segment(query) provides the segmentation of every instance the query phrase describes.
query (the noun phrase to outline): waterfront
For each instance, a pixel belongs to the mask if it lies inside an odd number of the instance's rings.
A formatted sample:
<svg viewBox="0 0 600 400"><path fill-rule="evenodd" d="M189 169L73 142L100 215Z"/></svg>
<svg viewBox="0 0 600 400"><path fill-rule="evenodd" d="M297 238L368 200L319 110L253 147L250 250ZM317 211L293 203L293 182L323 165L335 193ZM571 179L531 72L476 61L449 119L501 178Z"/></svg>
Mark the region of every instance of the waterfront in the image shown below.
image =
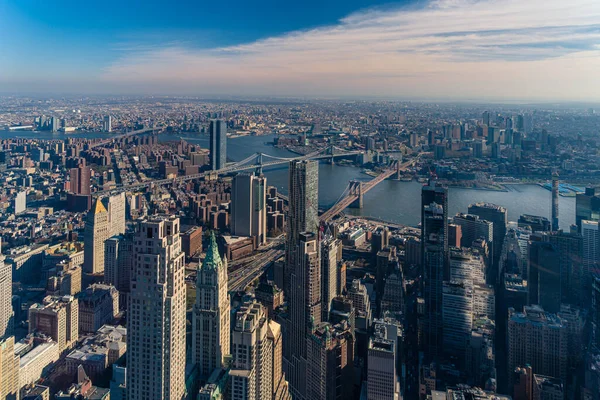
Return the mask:
<svg viewBox="0 0 600 400"><path fill-rule="evenodd" d="M551 193L536 184L505 185L510 190L505 192L456 188L449 188L449 216L461 212L467 212L468 205L474 202L484 201L502 205L508 209L509 220L516 221L521 214L530 214L539 215L550 218ZM373 217L400 224L418 225L420 216L420 191L422 184L415 182L403 182L388 180L383 182L366 194L363 209L348 209L347 213L352 215ZM349 180L357 179L367 181L373 178L361 172L361 168L348 166L332 165L321 163L319 170L319 207L327 208L334 204L343 192ZM269 144L274 139L274 135L247 136L228 139L228 160L239 161L256 152L260 152L279 157L296 157L294 153L284 149L276 148ZM45 139L84 138L106 138L110 136L102 133L69 134L45 132L0 132L0 138L13 138L17 137ZM567 230L575 220L575 197L559 197L559 219L561 228ZM276 186L282 193L287 194L287 166L282 166L265 170L269 185ZM209 141L207 135L192 136L182 135L183 139L191 143L198 143L204 148L208 147ZM160 135L160 141L179 140L177 135Z"/></svg>

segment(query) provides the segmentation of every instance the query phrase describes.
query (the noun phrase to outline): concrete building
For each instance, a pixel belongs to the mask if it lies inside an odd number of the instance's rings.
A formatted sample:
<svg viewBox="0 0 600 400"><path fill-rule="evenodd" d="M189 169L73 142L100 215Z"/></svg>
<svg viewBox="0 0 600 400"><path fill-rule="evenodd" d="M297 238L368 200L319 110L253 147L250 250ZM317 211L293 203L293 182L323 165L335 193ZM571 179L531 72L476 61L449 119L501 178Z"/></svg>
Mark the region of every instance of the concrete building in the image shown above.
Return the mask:
<svg viewBox="0 0 600 400"><path fill-rule="evenodd" d="M110 366L116 363L125 355L127 347L127 333L126 328L119 326L104 325L93 335L85 338L78 348L69 353L65 359L65 367L68 374L73 375L76 373L79 366L83 366L86 373L90 378L94 379L103 375Z"/></svg>
<svg viewBox="0 0 600 400"><path fill-rule="evenodd" d="M368 355L367 364L367 400L398 400L400 387L396 368L397 362L397 337L393 337L389 335L390 331L382 324L375 323L374 335L370 338L367 351Z"/></svg>
<svg viewBox="0 0 600 400"><path fill-rule="evenodd" d="M2 244L0 238L0 339L6 337L13 335L13 317L14 319L12 304L12 266L5 262L5 256L2 254L1 249Z"/></svg>
<svg viewBox="0 0 600 400"><path fill-rule="evenodd" d="M195 226L190 228L185 232L181 234L183 251L187 257L191 257L201 252L202 252L202 244L203 232L202 227Z"/></svg>
<svg viewBox="0 0 600 400"><path fill-rule="evenodd" d="M55 362L59 360L60 354L58 343L51 340L49 340L38 344L26 353L20 356L19 369L19 388L23 388L24 386L33 384L39 379L53 366Z"/></svg>
<svg viewBox="0 0 600 400"><path fill-rule="evenodd" d="M291 291L289 295L289 306L288 335L283 344L287 346L286 353L286 371L290 384L292 397L304 399L312 397L307 397L307 337L321 321L321 267L317 235L311 232L299 233L295 268L290 277Z"/></svg>
<svg viewBox="0 0 600 400"><path fill-rule="evenodd" d="M492 259L490 272L488 276L490 278L488 283L493 284L496 282L498 275L498 268L500 256L502 252L503 243L506 233L508 220L507 217L507 208L490 203L479 202L469 205L468 210L468 214L477 215L479 218L493 223L493 237L495 244L491 250L492 254L491 260Z"/></svg>
<svg viewBox="0 0 600 400"><path fill-rule="evenodd" d="M23 389L21 396L21 400L50 400L50 388L46 386L39 385L36 385Z"/></svg>
<svg viewBox="0 0 600 400"><path fill-rule="evenodd" d="M548 242L531 241L529 249L528 278L529 295L528 302L530 305L535 304L540 305L546 312L556 313L560 310L561 300L561 270L560 255L558 249L552 244Z"/></svg>
<svg viewBox="0 0 600 400"><path fill-rule="evenodd" d="M340 259L341 241L329 235L321 242L321 288L322 310L322 318L325 322L329 320L329 312L331 308L331 301L339 294L337 290L337 266Z"/></svg>
<svg viewBox="0 0 600 400"><path fill-rule="evenodd" d="M212 170L218 170L223 168L226 166L227 156L227 127L225 121L218 119L210 121L209 129L210 137L210 161Z"/></svg>
<svg viewBox="0 0 600 400"><path fill-rule="evenodd" d="M221 259L214 233L211 233L211 237L202 266L197 270L196 293L196 302L193 309L192 320L192 362L198 365L199 375L205 379L211 375L215 369L224 367L224 357L230 353L230 300L228 292L227 259Z"/></svg>
<svg viewBox="0 0 600 400"><path fill-rule="evenodd" d="M517 312L513 309L509 309L508 333L507 337L509 388L515 383L513 373L517 367L531 365L532 369L542 375L546 375L566 381L568 361L568 343L567 328L560 317L555 314L548 313L538 306L525 306L522 312Z"/></svg>
<svg viewBox="0 0 600 400"><path fill-rule="evenodd" d="M465 353L468 339L471 333L473 316L473 291L472 287L464 282L456 281L452 281L443 283L443 305L442 309L443 325L443 344L445 353L457 356L462 359Z"/></svg>
<svg viewBox="0 0 600 400"><path fill-rule="evenodd" d="M74 346L78 340L79 332L79 322L78 324L79 313L78 300L72 296L63 296L61 297L51 296L44 297L43 304L37 303L32 305L29 310L29 333L42 333L52 338L58 345L60 353Z"/></svg>
<svg viewBox="0 0 600 400"><path fill-rule="evenodd" d="M181 400L185 392L185 362L186 358L185 331L185 275L184 254L181 249L180 222L176 217L157 216L140 221L136 229L134 244L134 259L131 280L130 304L128 317L127 364L127 396L129 400L145 399ZM145 345L149 341L153 346Z"/></svg>
<svg viewBox="0 0 600 400"><path fill-rule="evenodd" d="M16 194L16 195L13 202L14 214L17 215L21 214L26 211L27 206L26 201L27 203L27 197L26 199L27 194L25 191L21 191Z"/></svg>
<svg viewBox="0 0 600 400"><path fill-rule="evenodd" d="M576 223L578 228L578 232L582 233L582 220L593 221L600 221L600 194L597 194L595 188L589 187L586 188L584 193L576 193Z"/></svg>
<svg viewBox="0 0 600 400"><path fill-rule="evenodd" d="M112 323L119 312L119 293L115 287L111 285L101 284L93 284L84 290L79 297L79 330L83 333L92 333L96 331L106 324Z"/></svg>
<svg viewBox="0 0 600 400"><path fill-rule="evenodd" d="M124 234L113 236L105 241L105 256L104 261L105 265L104 280L107 284L114 286L119 291L119 306L123 309L127 309L130 286L131 276L133 265L133 251L134 237L133 233L129 232Z"/></svg>
<svg viewBox="0 0 600 400"><path fill-rule="evenodd" d="M267 219L266 192L267 184L265 176L255 176L251 174L239 174L234 177L232 182L231 203L231 235L254 237L255 246L259 246L266 243L267 231Z"/></svg>
<svg viewBox="0 0 600 400"><path fill-rule="evenodd" d="M19 400L19 357L14 354L14 336L8 336L0 339L0 399L5 400Z"/></svg>
<svg viewBox="0 0 600 400"><path fill-rule="evenodd" d="M282 372L281 334L279 324L269 320L264 307L256 301L249 301L244 303L236 315L231 338L232 366L229 374L231 399L240 400L278 399L287 397L282 392L287 391Z"/></svg>
<svg viewBox="0 0 600 400"><path fill-rule="evenodd" d="M488 244L493 244L493 223L482 219L476 215L458 213L453 219L453 224L461 227L461 247L471 247L474 241L481 238L485 239Z"/></svg>

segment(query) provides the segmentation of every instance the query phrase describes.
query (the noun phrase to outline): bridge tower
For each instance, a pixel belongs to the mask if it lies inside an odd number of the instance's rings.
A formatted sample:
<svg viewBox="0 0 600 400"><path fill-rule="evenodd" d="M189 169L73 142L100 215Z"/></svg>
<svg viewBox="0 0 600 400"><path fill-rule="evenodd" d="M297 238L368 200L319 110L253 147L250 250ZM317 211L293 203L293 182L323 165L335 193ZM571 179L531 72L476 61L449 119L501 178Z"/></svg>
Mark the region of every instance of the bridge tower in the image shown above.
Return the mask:
<svg viewBox="0 0 600 400"><path fill-rule="evenodd" d="M354 202L349 205L350 208L357 208L362 209L363 207L364 202L363 183L360 181L351 181L350 184L350 194L355 195L359 196L358 197Z"/></svg>
<svg viewBox="0 0 600 400"><path fill-rule="evenodd" d="M397 160L395 161L396 173L396 179L399 180L400 180L401 176L400 166L400 162Z"/></svg>
<svg viewBox="0 0 600 400"><path fill-rule="evenodd" d="M329 153L331 156L330 160L330 164L333 165L334 163L334 147L332 143L329 147Z"/></svg>
<svg viewBox="0 0 600 400"><path fill-rule="evenodd" d="M255 175L259 176L262 175L263 171L263 155L260 151L257 155L257 166L255 170Z"/></svg>

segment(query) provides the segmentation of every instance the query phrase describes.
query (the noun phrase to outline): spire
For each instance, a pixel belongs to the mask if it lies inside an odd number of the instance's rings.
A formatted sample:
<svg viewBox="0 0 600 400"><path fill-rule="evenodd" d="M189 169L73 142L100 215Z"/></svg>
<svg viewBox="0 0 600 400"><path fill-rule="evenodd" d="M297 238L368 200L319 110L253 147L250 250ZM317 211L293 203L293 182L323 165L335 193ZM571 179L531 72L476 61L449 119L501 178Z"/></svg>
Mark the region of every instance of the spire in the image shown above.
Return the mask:
<svg viewBox="0 0 600 400"><path fill-rule="evenodd" d="M218 269L223 265L223 262L218 251L218 247L214 233L214 231L211 231L211 235L209 241L209 245L206 251L206 255L203 263L201 268Z"/></svg>
<svg viewBox="0 0 600 400"><path fill-rule="evenodd" d="M95 215L100 213L104 213L107 212L107 211L100 198L98 198L95 203L93 210L93 214Z"/></svg>

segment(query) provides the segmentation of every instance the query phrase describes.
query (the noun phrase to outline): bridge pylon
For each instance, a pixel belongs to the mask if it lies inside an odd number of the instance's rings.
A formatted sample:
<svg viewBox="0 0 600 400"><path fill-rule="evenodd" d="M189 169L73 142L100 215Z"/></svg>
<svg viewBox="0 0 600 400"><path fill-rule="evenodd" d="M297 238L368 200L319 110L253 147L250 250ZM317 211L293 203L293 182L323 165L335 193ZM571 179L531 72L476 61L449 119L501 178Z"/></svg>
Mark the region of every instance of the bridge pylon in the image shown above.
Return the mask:
<svg viewBox="0 0 600 400"><path fill-rule="evenodd" d="M399 180L401 179L400 163L399 161L395 161L396 173L396 179Z"/></svg>
<svg viewBox="0 0 600 400"><path fill-rule="evenodd" d="M263 155L262 153L258 153L257 158L257 166L255 170L255 174L258 176L262 175L263 171Z"/></svg>
<svg viewBox="0 0 600 400"><path fill-rule="evenodd" d="M362 209L363 207L364 202L363 183L359 181L351 181L350 184L350 193L359 197L348 206L351 208L355 208Z"/></svg>
<svg viewBox="0 0 600 400"><path fill-rule="evenodd" d="M329 147L329 153L331 156L329 161L332 166L334 163L334 147L335 146L331 145Z"/></svg>

